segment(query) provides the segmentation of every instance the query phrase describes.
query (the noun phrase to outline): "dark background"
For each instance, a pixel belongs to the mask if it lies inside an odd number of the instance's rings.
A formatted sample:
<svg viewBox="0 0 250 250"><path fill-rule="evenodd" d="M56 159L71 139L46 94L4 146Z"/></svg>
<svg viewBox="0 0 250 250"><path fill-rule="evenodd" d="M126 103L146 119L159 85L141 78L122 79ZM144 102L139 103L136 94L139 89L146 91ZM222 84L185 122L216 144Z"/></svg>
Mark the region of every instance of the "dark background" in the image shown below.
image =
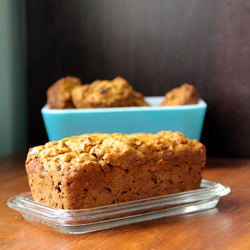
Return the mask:
<svg viewBox="0 0 250 250"><path fill-rule="evenodd" d="M90 82L96 79L110 79L118 75L125 77L137 90L142 92L146 95L163 95L167 90L184 82L189 82L196 86L201 96L208 104L208 109L201 141L207 146L209 156L250 157L250 1L240 0L202 0L122 0L109 0L105 1L89 0L44 0L38 1L26 0L27 43L28 62L27 73L28 78L29 136L29 146L45 143L47 138L39 109L46 103L46 90L58 78L69 74L80 77L83 82Z"/></svg>

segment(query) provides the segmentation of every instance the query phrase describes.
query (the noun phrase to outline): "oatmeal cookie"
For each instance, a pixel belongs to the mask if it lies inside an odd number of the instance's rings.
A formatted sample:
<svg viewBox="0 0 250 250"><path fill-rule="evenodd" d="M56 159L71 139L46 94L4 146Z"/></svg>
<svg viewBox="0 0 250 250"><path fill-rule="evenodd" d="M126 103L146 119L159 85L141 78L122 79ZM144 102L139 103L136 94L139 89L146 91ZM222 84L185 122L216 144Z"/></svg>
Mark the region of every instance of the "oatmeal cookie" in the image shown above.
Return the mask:
<svg viewBox="0 0 250 250"><path fill-rule="evenodd" d="M104 80L97 80L90 84L87 84L80 87L75 88L72 93L72 97L74 105L78 108L92 108L111 107L115 107L138 106L150 106L144 99L143 95L137 92L135 92L131 85L127 81L121 77L115 77L112 81Z"/></svg>
<svg viewBox="0 0 250 250"><path fill-rule="evenodd" d="M80 79L70 76L66 76L68 77L61 78L57 81L48 89L47 94L47 104L48 104L50 108L59 109L70 108L74 108L74 106L72 100L72 91L76 86L80 86L82 85Z"/></svg>
<svg viewBox="0 0 250 250"><path fill-rule="evenodd" d="M187 83L184 84L177 88L172 89L172 90L166 93L165 98L161 104L161 106L171 106L180 105L197 104L199 100L199 97L197 92L194 86Z"/></svg>

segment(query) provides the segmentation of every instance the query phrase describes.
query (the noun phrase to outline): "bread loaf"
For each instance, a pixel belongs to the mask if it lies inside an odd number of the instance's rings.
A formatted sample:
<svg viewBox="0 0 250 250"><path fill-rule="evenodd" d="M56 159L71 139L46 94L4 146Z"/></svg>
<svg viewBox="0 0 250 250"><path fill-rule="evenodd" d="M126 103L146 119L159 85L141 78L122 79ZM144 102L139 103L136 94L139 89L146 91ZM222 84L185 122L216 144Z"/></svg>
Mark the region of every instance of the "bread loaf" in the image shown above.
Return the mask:
<svg viewBox="0 0 250 250"><path fill-rule="evenodd" d="M201 173L205 166L206 154L205 148L199 141L186 139L182 134L177 132L164 131L157 134L145 134L141 133L128 135L120 134L86 134L48 143L42 146L38 146L30 149L26 162L26 169L32 194L34 201L54 208L69 209L73 209L90 208L169 194L200 188Z"/></svg>

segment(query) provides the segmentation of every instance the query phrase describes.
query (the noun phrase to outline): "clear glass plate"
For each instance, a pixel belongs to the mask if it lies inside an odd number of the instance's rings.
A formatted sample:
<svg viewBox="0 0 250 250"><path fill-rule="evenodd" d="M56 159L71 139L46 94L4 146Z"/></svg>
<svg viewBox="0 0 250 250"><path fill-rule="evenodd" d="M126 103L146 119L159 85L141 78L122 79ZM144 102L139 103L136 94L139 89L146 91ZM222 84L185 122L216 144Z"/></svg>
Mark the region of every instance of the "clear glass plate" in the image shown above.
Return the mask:
<svg viewBox="0 0 250 250"><path fill-rule="evenodd" d="M115 227L135 223L147 221L160 218L187 214L213 208L216 206L220 198L230 193L230 187L219 183L203 179L201 183L201 188L196 190L146 199L100 207L88 209L72 210L67 210L51 208L40 204L34 203L32 199L31 193L24 193L9 199L7 204L11 208L20 212L24 218L34 221L46 224L59 230L66 233L75 234L86 233Z"/></svg>

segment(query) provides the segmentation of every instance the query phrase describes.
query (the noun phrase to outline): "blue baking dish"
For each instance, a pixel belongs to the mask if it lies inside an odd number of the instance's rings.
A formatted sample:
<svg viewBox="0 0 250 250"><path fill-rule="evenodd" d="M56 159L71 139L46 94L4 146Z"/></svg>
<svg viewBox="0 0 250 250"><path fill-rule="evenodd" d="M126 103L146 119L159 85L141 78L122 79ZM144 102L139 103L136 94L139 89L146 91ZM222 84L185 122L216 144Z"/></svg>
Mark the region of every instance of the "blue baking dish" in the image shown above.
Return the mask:
<svg viewBox="0 0 250 250"><path fill-rule="evenodd" d="M113 133L117 132L130 134L131 133L143 132L148 133L157 133L158 131L167 130L178 131L182 133L187 137L191 139L200 139L203 123L207 105L204 101L200 99L199 103L193 105L171 106L167 107L159 106L164 97L147 97L146 100L153 106L149 107L127 107L107 108L85 109L50 109L46 104L41 110L49 140L52 141L75 135L79 135L85 133L92 133L96 132L107 133Z"/></svg>

